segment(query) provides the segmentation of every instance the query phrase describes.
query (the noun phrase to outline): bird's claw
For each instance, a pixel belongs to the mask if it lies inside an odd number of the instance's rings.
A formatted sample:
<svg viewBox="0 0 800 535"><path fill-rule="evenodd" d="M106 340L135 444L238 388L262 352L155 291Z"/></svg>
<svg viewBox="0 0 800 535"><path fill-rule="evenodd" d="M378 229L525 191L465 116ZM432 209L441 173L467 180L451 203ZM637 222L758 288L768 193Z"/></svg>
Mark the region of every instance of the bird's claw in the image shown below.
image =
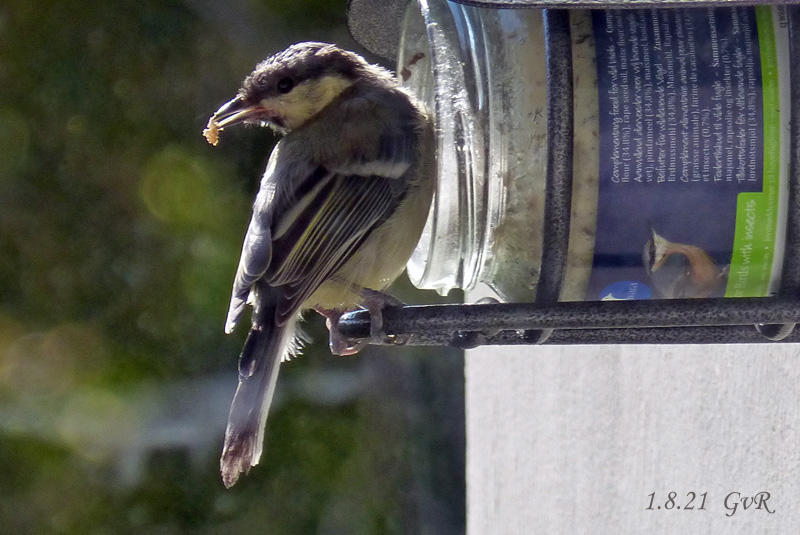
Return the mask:
<svg viewBox="0 0 800 535"><path fill-rule="evenodd" d="M319 309L316 310L326 317L326 325L329 331L329 346L332 354L338 356L348 356L358 353L362 348L368 344L369 340L358 340L349 338L342 335L338 327L339 320L346 311L325 310L324 312Z"/></svg>
<svg viewBox="0 0 800 535"><path fill-rule="evenodd" d="M344 356L356 354L371 342L382 344L403 345L410 339L408 335L387 334L384 330L383 310L387 307L404 306L403 302L388 294L365 288L360 290L361 302L361 308L366 309L370 314L370 336L366 339L354 339L343 336L338 327L341 316L351 310L338 311L339 310L316 307L315 310L326 318L326 325L329 331L329 346L332 354L339 356Z"/></svg>
<svg viewBox="0 0 800 535"><path fill-rule="evenodd" d="M398 307L406 305L395 297L385 293L365 288L360 291L362 302L362 307L368 310L370 314L370 341L381 344L403 345L407 343L410 335L387 334L384 329L383 310L388 307Z"/></svg>

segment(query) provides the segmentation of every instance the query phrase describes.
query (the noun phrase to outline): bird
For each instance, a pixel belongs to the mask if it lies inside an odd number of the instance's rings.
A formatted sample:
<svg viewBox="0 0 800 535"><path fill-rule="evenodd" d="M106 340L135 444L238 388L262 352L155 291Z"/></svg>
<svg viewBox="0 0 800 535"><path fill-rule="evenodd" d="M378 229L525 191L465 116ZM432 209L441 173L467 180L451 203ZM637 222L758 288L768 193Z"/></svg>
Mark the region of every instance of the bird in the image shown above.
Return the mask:
<svg viewBox="0 0 800 535"><path fill-rule="evenodd" d="M728 277L729 266L720 267L705 250L694 245L668 241L651 227L650 236L643 248L642 258L645 269L659 296L663 298L696 298L721 297L724 293Z"/></svg>
<svg viewBox="0 0 800 535"><path fill-rule="evenodd" d="M366 61L362 56L328 43L303 41L262 60L244 80L237 94L213 113L203 134L215 146L224 129L241 123L269 127L282 137L272 150L256 196L234 280L224 331L232 333L249 303L252 307L251 326L239 358L239 382L231 404L220 462L221 481L228 488L260 461L267 417L281 362L297 354L305 339L297 325L303 310L312 309L325 316L331 333L330 348L334 354L353 354L363 345L340 337L335 329L339 316L347 311L368 307L373 316L373 329L379 329L381 308L396 302L382 291L401 274L424 228L434 190L435 165L433 128L425 106L403 87L391 71Z"/></svg>

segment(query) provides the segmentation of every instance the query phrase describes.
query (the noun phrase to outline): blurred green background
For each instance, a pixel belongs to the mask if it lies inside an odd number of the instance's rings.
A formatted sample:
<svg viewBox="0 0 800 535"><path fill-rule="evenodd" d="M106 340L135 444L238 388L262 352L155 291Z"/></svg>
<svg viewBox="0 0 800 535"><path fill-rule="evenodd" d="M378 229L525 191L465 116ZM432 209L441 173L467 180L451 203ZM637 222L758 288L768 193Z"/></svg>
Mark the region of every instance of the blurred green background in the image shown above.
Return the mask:
<svg viewBox="0 0 800 535"><path fill-rule="evenodd" d="M267 129L231 129L215 150L200 135L210 113L233 95L243 77L265 56L301 39L330 41L363 53L345 31L346 0L295 0L47 2L3 1L0 9L0 533L298 533L461 533L464 529L464 421L462 357L458 351L369 348L357 357L335 359L327 352L324 325L315 317L308 328L317 341L303 356L283 366L268 426L267 448L259 466L227 492L218 477L218 459L229 403L236 385L236 361L245 332L226 337L221 333L231 283L256 186L275 138ZM409 303L434 299L400 282L394 292Z"/></svg>

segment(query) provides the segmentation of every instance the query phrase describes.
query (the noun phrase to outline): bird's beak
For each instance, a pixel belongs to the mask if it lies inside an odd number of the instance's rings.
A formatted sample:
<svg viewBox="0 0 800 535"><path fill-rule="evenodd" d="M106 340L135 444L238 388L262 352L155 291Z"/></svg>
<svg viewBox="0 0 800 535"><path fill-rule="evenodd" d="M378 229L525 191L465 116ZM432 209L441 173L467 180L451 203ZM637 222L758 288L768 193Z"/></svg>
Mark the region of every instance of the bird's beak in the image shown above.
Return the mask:
<svg viewBox="0 0 800 535"><path fill-rule="evenodd" d="M219 129L242 122L247 119L257 115L264 111L260 106L256 106L248 105L243 98L237 97L229 101L219 108L214 114L212 118Z"/></svg>

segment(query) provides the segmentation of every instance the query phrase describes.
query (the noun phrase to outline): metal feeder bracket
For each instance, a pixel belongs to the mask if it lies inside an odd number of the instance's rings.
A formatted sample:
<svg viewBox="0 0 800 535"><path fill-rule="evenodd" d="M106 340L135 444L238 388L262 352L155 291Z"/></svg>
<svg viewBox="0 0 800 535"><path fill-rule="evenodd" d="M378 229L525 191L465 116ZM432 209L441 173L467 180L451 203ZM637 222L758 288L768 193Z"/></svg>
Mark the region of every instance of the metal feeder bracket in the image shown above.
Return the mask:
<svg viewBox="0 0 800 535"><path fill-rule="evenodd" d="M793 329L800 319L800 69L792 69L790 76L790 161L786 245L780 290L774 298L685 299L595 302L557 302L565 268L571 203L573 118L572 70L568 9L674 8L788 4L790 58L800 58L800 6L797 1L610 0L489 0L485 1L455 0L468 5L497 8L544 8L548 135L545 213L546 241L534 303L504 303L389 307L383 310L383 337L370 337L370 313L364 309L341 316L338 327L343 336L353 339L370 339L371 343L389 345L445 345L468 348L480 345L645 343L649 344L716 343L800 342L800 332ZM349 26L355 38L370 49L384 55L396 49L398 29L381 33L363 31L376 24L396 28L391 22L379 22L374 15L380 12L402 13L403 1L390 2L394 8L379 0L351 0L349 7Z"/></svg>

